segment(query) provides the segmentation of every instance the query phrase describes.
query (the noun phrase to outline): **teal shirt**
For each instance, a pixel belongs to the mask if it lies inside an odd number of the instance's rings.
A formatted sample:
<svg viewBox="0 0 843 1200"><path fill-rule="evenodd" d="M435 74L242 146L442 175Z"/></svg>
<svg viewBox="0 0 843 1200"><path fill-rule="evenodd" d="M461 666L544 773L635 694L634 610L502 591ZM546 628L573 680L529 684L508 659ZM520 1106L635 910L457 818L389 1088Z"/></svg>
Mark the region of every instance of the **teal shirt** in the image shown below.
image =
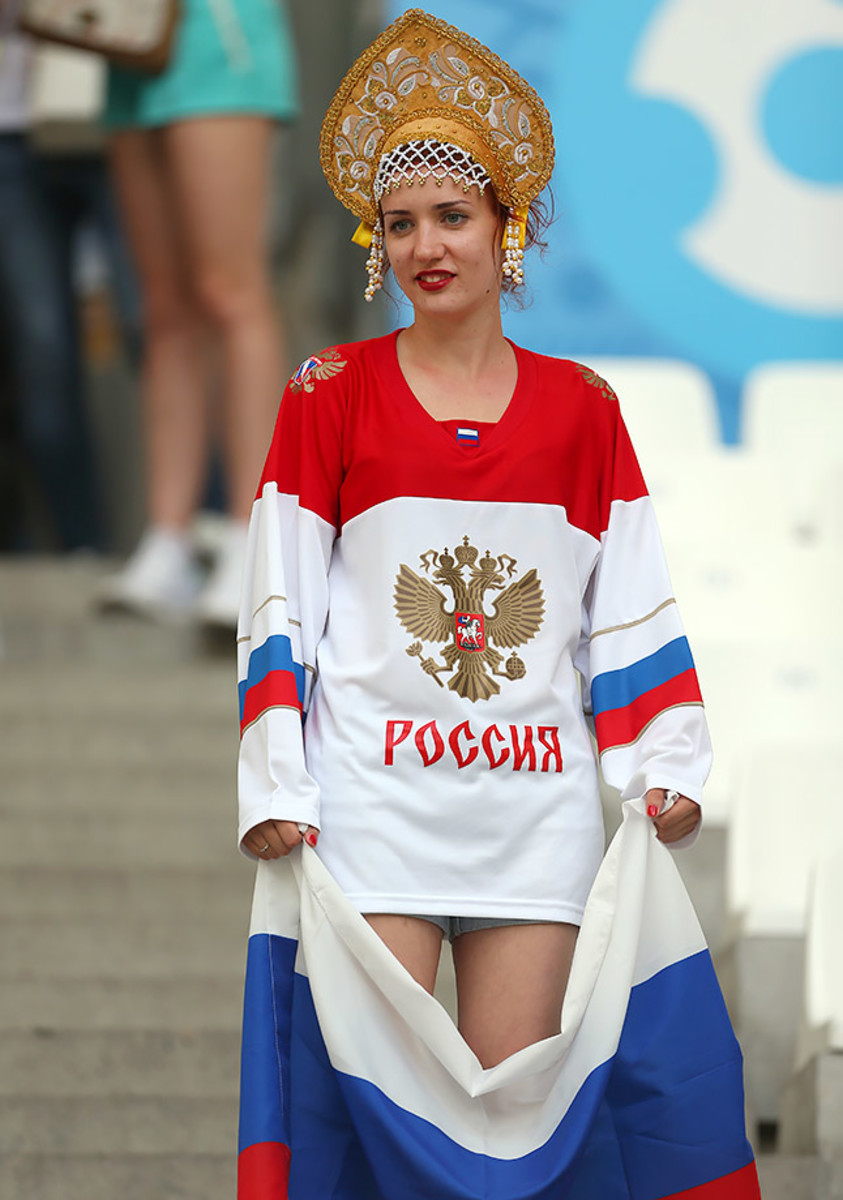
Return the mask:
<svg viewBox="0 0 843 1200"><path fill-rule="evenodd" d="M161 126L192 116L219 114L263 114L287 122L298 114L296 66L286 11L281 0L182 0L182 13L170 62L163 74L154 76L110 66L103 124L111 129Z"/></svg>

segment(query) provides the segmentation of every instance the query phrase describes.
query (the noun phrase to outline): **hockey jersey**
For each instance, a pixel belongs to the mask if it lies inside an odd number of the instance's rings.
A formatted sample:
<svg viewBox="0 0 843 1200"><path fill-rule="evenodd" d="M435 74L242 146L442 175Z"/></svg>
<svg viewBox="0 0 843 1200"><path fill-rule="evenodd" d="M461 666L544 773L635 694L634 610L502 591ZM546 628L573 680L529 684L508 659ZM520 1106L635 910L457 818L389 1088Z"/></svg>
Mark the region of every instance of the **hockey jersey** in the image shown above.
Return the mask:
<svg viewBox="0 0 843 1200"><path fill-rule="evenodd" d="M586 718L592 721L603 774L628 799L660 786L699 800L710 763L710 746L693 662L673 596L653 511L614 393L587 367L516 348L518 381L506 412L494 426L436 422L417 401L400 371L395 334L330 349L303 362L287 387L252 516L238 647L241 726L240 835L270 817L319 826L319 855L357 911L532 918L579 922L604 850L596 757Z"/></svg>

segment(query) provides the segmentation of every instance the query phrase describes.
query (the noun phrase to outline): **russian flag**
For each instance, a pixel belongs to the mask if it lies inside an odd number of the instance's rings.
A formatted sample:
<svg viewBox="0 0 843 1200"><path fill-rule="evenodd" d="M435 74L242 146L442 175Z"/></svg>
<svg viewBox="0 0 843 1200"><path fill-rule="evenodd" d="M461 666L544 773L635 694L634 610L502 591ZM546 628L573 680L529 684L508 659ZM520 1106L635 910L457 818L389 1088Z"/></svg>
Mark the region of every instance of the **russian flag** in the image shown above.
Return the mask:
<svg viewBox="0 0 843 1200"><path fill-rule="evenodd" d="M745 1135L742 1061L698 922L668 850L658 842L638 800L625 805L624 822L608 851L588 900L558 1035L526 1048L490 1070L483 1070L443 1008L410 978L344 896L310 847L258 867L248 959L242 1057L239 1200L761 1200L753 1156Z"/></svg>

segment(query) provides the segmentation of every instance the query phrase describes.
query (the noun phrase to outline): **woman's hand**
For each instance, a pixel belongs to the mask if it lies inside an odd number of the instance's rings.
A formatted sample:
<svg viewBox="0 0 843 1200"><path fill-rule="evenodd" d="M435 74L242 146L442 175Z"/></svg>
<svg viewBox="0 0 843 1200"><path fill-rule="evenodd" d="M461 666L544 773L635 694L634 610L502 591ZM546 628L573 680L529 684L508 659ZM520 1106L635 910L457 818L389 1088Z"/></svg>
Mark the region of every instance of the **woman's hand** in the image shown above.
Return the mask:
<svg viewBox="0 0 843 1200"><path fill-rule="evenodd" d="M658 840L666 844L674 843L689 835L695 830L701 819L701 809L699 804L681 795L665 813L661 815L666 797L665 789L653 788L646 793L647 814L652 818L656 827Z"/></svg>
<svg viewBox="0 0 843 1200"><path fill-rule="evenodd" d="M312 847L316 846L319 832L315 827L307 825L303 833L299 824L289 821L267 820L253 827L243 838L244 847L258 857L267 861L284 857L304 840Z"/></svg>

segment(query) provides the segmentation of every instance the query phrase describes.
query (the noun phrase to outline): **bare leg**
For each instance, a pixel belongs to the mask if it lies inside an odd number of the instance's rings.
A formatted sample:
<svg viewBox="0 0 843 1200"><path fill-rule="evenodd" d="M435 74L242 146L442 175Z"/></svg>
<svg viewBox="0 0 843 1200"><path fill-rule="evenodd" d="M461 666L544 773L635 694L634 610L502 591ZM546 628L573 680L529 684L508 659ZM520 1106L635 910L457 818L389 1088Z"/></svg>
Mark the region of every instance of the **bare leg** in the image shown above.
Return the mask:
<svg viewBox="0 0 843 1200"><path fill-rule="evenodd" d="M483 1066L488 1068L528 1045L559 1033L562 1007L579 927L569 924L546 924L502 926L464 934L455 939L453 948L457 987L460 1032Z"/></svg>
<svg viewBox="0 0 843 1200"><path fill-rule="evenodd" d="M273 301L268 271L266 239L272 123L256 115L202 118L179 122L164 130L168 167L177 201L181 227L190 262L192 286L199 305L221 342L225 380L223 427L230 513L244 520L249 514L271 435L282 387L279 324Z"/></svg>
<svg viewBox="0 0 843 1200"><path fill-rule="evenodd" d="M180 529L188 524L197 506L207 467L208 433L204 340L187 281L187 267L173 208L161 131L131 130L114 135L111 156L120 207L140 280L144 312L143 396L146 452L147 504L149 524Z"/></svg>
<svg viewBox="0 0 843 1200"><path fill-rule="evenodd" d="M435 982L441 947L442 930L430 921L408 916L393 914L368 914L365 918L398 960L419 984L432 995Z"/></svg>

